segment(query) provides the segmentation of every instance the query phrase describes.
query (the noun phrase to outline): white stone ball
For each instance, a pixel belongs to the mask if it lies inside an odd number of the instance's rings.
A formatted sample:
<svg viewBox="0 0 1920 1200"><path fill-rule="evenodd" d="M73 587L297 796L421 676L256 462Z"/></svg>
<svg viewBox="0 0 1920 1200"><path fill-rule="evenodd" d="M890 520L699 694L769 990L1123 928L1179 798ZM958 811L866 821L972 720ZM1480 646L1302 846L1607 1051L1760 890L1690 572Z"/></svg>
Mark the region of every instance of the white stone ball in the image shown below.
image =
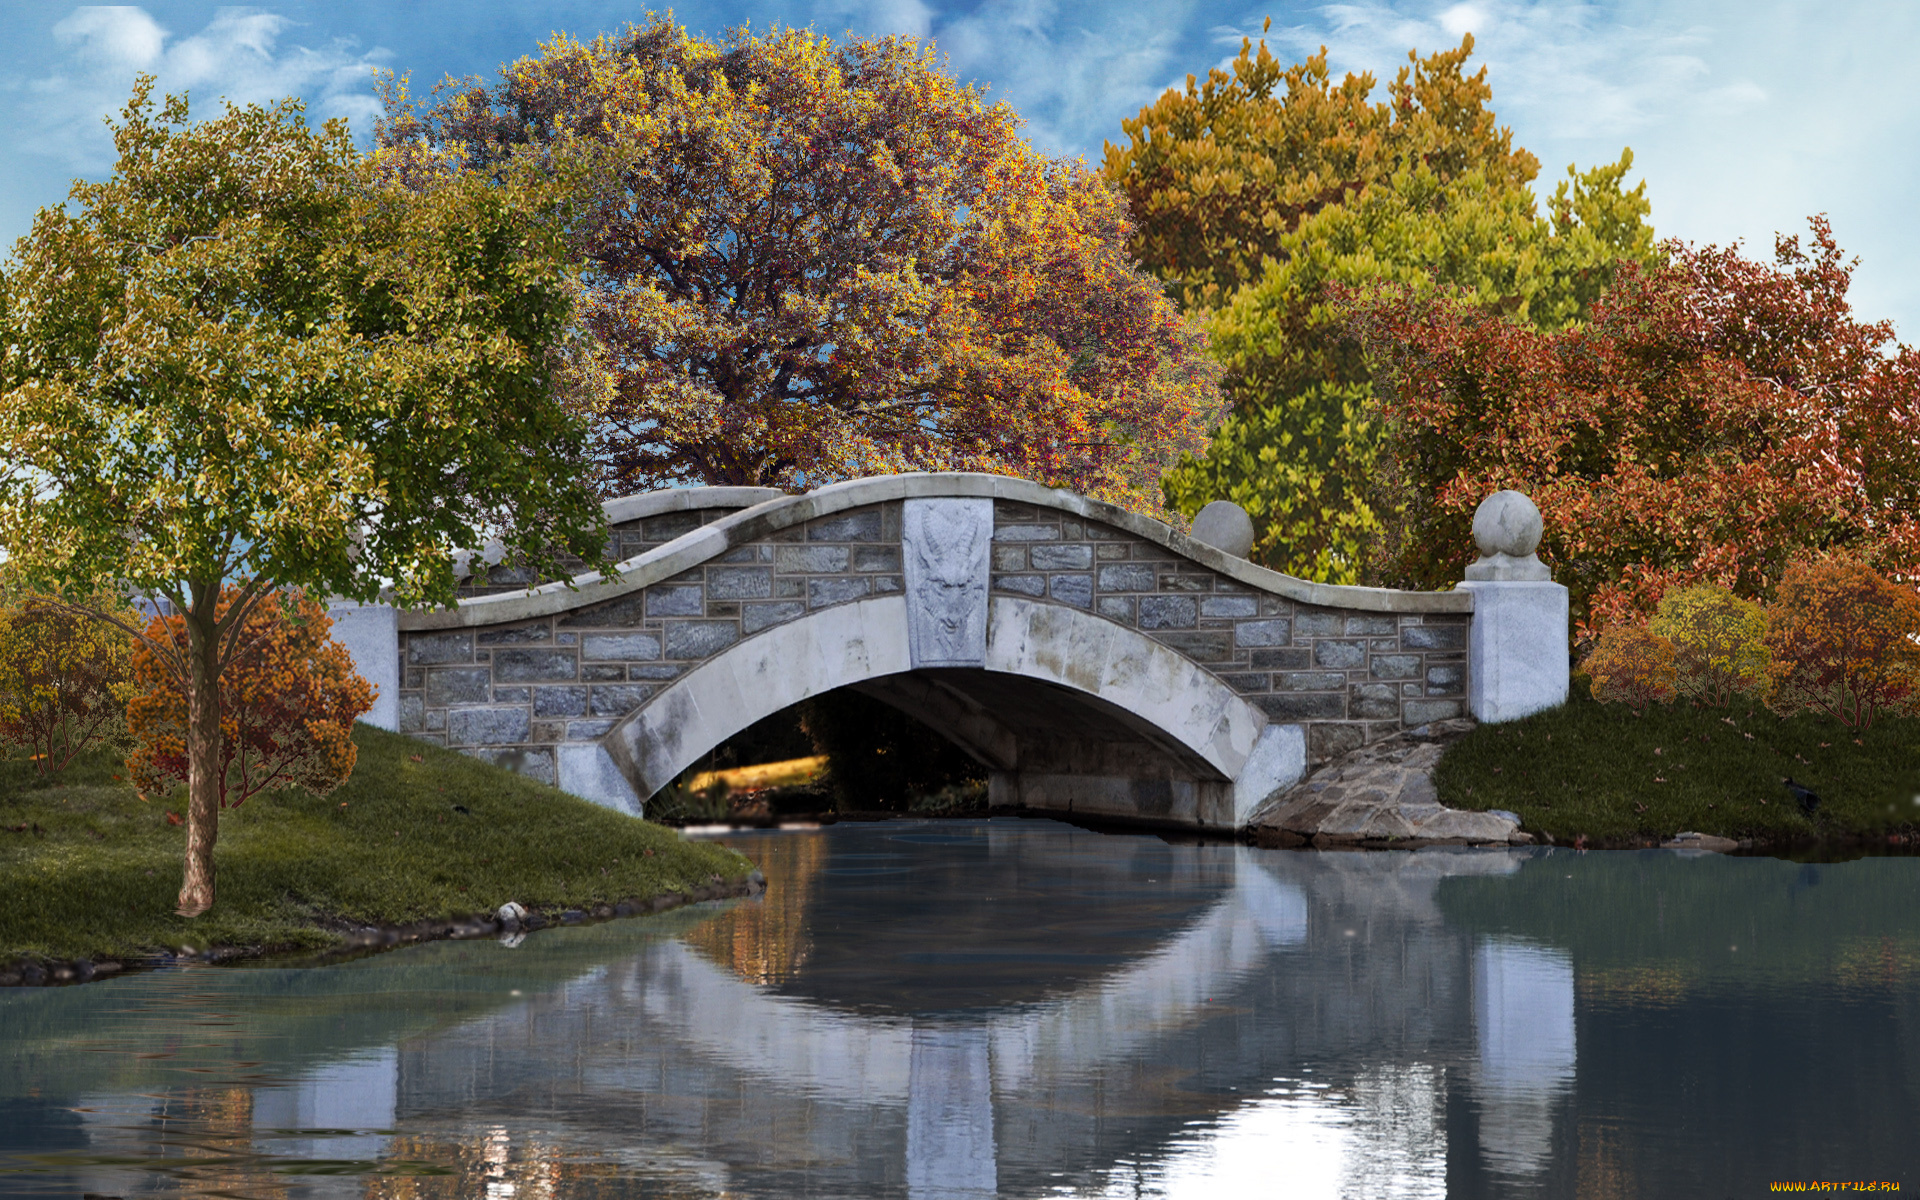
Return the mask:
<svg viewBox="0 0 1920 1200"><path fill-rule="evenodd" d="M1520 559L1532 555L1540 542L1543 530L1543 521L1537 506L1523 493L1510 489L1493 493L1478 506L1473 521L1473 534L1480 553L1488 558L1501 553Z"/></svg>
<svg viewBox="0 0 1920 1200"><path fill-rule="evenodd" d="M1246 558L1251 551L1254 541L1254 528L1248 513L1237 504L1226 500L1216 500L1203 507L1194 520L1192 536L1194 540L1207 544L1235 557Z"/></svg>

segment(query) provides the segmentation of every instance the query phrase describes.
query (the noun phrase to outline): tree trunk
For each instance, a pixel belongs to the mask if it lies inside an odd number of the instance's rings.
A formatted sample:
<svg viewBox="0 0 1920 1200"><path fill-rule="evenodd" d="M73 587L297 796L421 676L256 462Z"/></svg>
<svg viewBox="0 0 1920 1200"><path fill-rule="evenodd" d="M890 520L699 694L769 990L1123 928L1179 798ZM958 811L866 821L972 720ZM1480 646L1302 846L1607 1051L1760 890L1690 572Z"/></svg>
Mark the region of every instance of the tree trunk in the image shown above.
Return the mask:
<svg viewBox="0 0 1920 1200"><path fill-rule="evenodd" d="M198 917L213 905L215 893L214 848L218 831L222 727L218 677L217 599L219 592L218 583L206 587L192 586L193 606L183 613L188 643L187 707L188 711L187 745L189 798L184 874L177 912L184 917Z"/></svg>

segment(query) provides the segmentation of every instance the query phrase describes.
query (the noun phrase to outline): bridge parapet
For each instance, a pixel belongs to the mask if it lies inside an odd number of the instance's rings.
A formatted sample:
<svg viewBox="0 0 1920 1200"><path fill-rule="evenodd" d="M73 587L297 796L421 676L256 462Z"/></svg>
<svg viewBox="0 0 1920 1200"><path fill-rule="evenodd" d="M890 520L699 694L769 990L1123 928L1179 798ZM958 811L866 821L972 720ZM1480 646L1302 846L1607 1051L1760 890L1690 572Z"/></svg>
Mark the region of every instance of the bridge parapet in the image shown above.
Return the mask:
<svg viewBox="0 0 1920 1200"><path fill-rule="evenodd" d="M1015 478L930 473L859 480L729 511L696 489L617 502L641 552L621 563L617 579L586 573L569 582L469 598L450 611L399 614L398 724L401 731L474 754L599 800L633 806L688 749L661 750L663 714L705 696L701 737L723 737L756 719L760 700L855 685L931 721L996 771L996 796L1204 824L1229 823L1248 800L1232 793L1266 727L1295 729L1300 763L1266 767L1273 781L1396 730L1466 712L1471 593L1412 593L1314 584L1261 569L1135 513ZM945 659L917 650L933 610L959 596L980 621L977 658ZM983 513L984 529L928 551L908 512ZM996 661L987 662L988 624L1019 622L1028 640L1016 654L1005 634ZM751 658L768 677L744 695L737 676ZM793 661L762 660L786 626L779 643Z"/></svg>

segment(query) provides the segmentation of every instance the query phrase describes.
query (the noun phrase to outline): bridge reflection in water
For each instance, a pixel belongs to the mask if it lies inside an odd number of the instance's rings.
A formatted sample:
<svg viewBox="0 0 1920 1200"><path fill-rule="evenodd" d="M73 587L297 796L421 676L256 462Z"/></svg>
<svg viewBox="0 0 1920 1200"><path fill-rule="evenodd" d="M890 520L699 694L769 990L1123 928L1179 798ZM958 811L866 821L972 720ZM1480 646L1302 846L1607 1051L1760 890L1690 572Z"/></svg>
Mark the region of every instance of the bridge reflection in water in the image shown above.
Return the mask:
<svg viewBox="0 0 1920 1200"><path fill-rule="evenodd" d="M1522 853L1429 851L1414 855L1304 855L1101 835L1064 826L1006 821L969 826L896 824L731 840L767 863L774 885L764 903L739 906L682 939L661 941L518 1008L406 1045L393 1065L400 1116L461 1113L455 1124L527 1128L571 1145L635 1147L733 1195L904 1195L929 1200L1051 1193L1267 1195L1281 1176L1299 1194L1444 1195L1447 1175L1446 1080L1457 1072L1478 1104L1481 1148L1490 1171L1525 1178L1548 1165L1555 1106L1572 1078L1574 977L1564 954L1516 942L1468 939L1449 931L1433 901L1442 877L1515 872Z"/></svg>

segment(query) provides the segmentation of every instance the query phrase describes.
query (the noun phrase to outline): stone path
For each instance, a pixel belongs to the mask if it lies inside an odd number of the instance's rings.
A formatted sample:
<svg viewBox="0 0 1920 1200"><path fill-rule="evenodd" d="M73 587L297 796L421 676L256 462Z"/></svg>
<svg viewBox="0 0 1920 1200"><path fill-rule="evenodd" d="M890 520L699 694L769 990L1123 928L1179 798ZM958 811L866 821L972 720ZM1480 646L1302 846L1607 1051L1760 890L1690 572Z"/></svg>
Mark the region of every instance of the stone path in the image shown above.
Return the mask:
<svg viewBox="0 0 1920 1200"><path fill-rule="evenodd" d="M1446 808L1439 803L1431 775L1446 746L1476 727L1471 720L1455 719L1426 724L1360 748L1315 770L1302 782L1263 805L1249 818L1249 831L1259 844L1406 848L1421 844L1510 845L1531 843L1532 836L1519 831L1517 818L1506 812L1470 812Z"/></svg>

